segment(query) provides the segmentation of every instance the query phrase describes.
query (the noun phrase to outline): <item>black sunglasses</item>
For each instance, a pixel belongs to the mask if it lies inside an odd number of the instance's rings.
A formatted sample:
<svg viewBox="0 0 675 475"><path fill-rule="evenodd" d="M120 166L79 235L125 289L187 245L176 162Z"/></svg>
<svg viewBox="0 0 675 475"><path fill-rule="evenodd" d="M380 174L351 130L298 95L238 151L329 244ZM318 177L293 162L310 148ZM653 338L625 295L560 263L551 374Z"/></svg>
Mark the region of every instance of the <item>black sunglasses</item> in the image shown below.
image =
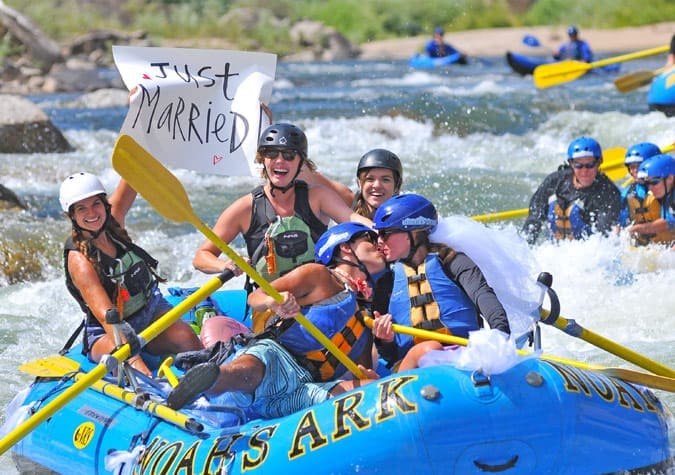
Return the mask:
<svg viewBox="0 0 675 475"><path fill-rule="evenodd" d="M658 177L647 180L647 179L643 181L648 185L655 186L659 184L661 182L662 178L661 177Z"/></svg>
<svg viewBox="0 0 675 475"><path fill-rule="evenodd" d="M270 149L262 151L263 157L271 159L276 159L281 155L284 160L290 162L294 160L297 154L296 150L285 151Z"/></svg>
<svg viewBox="0 0 675 475"><path fill-rule="evenodd" d="M377 235L373 232L367 231L364 231L354 234L350 240L350 242L355 242L359 240L360 239L364 238L366 239L373 244L377 244Z"/></svg>
<svg viewBox="0 0 675 475"><path fill-rule="evenodd" d="M386 241L390 236L394 234L404 232L398 229L387 229L385 230L379 230L378 233L378 237L384 241Z"/></svg>
<svg viewBox="0 0 675 475"><path fill-rule="evenodd" d="M585 168L587 169L591 169L596 167L598 163L597 159L596 161L589 163L583 163L575 161L571 161L571 166L576 169L581 169Z"/></svg>

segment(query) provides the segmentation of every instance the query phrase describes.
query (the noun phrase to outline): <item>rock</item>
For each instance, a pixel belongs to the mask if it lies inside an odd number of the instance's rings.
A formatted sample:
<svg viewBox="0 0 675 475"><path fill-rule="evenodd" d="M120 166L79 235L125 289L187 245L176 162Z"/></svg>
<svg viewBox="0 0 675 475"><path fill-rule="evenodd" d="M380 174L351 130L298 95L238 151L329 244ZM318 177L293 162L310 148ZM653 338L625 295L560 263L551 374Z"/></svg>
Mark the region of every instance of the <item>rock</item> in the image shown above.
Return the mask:
<svg viewBox="0 0 675 475"><path fill-rule="evenodd" d="M0 99L0 153L60 153L70 151L73 149L63 135L53 124L42 110L29 100L13 95L1 94Z"/></svg>
<svg viewBox="0 0 675 475"><path fill-rule="evenodd" d="M14 208L27 209L26 205L23 203L13 191L1 184L0 185L0 209L7 209Z"/></svg>
<svg viewBox="0 0 675 475"><path fill-rule="evenodd" d="M330 61L349 59L358 57L360 53L360 49L332 27L329 27L320 22L307 20L303 20L293 25L290 30L290 37L293 42L302 47L307 48L307 50L286 58L292 60L304 59L308 57L307 51L311 51L313 60Z"/></svg>
<svg viewBox="0 0 675 475"><path fill-rule="evenodd" d="M93 92L85 94L75 100L68 103L65 107L78 108L85 108L90 109L112 107L127 106L129 101L128 97L130 93L125 89L100 89Z"/></svg>

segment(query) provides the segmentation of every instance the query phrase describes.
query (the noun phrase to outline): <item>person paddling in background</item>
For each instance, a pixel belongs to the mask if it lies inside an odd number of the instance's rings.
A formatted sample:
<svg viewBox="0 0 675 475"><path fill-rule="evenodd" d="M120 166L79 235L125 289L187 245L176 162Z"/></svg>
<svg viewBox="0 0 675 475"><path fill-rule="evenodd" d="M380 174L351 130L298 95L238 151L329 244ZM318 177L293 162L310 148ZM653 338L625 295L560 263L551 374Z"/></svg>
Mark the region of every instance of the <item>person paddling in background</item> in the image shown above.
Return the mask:
<svg viewBox="0 0 675 475"><path fill-rule="evenodd" d="M675 63L675 33L671 38L669 53L667 57L667 60L665 66L667 68L672 67Z"/></svg>
<svg viewBox="0 0 675 475"><path fill-rule="evenodd" d="M444 31L443 27L437 26L434 30L432 39L428 41L425 47L425 51L428 56L432 58L440 58L455 54L460 54L460 58L457 62L460 64L467 64L467 56L459 51L451 45L444 42Z"/></svg>
<svg viewBox="0 0 675 475"><path fill-rule="evenodd" d="M567 154L567 163L548 176L535 192L530 201L529 212L521 232L529 244L534 244L537 240L543 223L547 223L551 238L559 240L564 239L583 239L597 232L606 235L618 221L618 217L621 207L621 199L619 190L605 174L599 171L599 167L602 162L602 151L598 141L589 137L579 137L570 143Z"/></svg>
<svg viewBox="0 0 675 475"><path fill-rule="evenodd" d="M272 310L275 316L264 332L246 341L231 355L227 344L218 344L203 351L177 355L176 364L188 372L168 397L167 405L179 409L205 391L214 398L225 392L234 392L238 405L258 417L271 418L287 415L364 384L370 380L340 380L347 369L303 327L293 317L302 311L310 322L337 345L351 360L359 363L367 378L377 378L371 369L370 345L371 335L363 320L363 307L368 303L372 289L370 276L384 269L385 262L377 248L376 232L361 223L347 222L332 227L318 239L314 253L317 263L306 263L270 283L283 297L281 304L260 288L249 295L249 304L258 311Z"/></svg>
<svg viewBox="0 0 675 475"><path fill-rule="evenodd" d="M111 309L118 309L121 318L139 333L173 307L162 296L157 284L162 280L156 272L157 261L132 241L124 227L125 218L136 197L136 192L122 179L109 200L103 186L96 176L84 171L70 176L61 184L59 198L63 210L72 223L71 235L66 241L64 251L64 268L67 288L86 314L83 341L83 350L92 362L99 362L102 356L110 353L117 347L112 327L106 323L105 314ZM154 355L162 355L201 349L202 344L192 329L185 321L178 320L144 347L144 351ZM130 366L147 375L152 374L139 354L129 359Z"/></svg>
<svg viewBox="0 0 675 475"><path fill-rule="evenodd" d="M575 60L589 63L593 61L593 55L590 47L586 41L579 39L579 32L577 26L570 26L567 31L569 41L566 43L560 46L559 50L552 56L557 60Z"/></svg>
<svg viewBox="0 0 675 475"><path fill-rule="evenodd" d="M412 194L395 196L384 203L375 213L373 227L378 231L378 242L387 262L393 263L393 288L389 290L377 285L376 291L390 294L388 314L375 313L373 334L383 343L377 348L390 365L412 352L408 360L413 368L419 356L432 349L438 349L442 346L436 341L421 342L408 335L391 333L393 323L467 338L470 331L477 330L482 326L481 315L492 328L511 334L506 312L478 266L465 253L457 252L443 244L429 242L429 235L439 223L435 206L423 196ZM398 369L410 369L406 364Z"/></svg>
<svg viewBox="0 0 675 475"><path fill-rule="evenodd" d="M644 142L633 145L627 149L625 156L624 163L631 177L621 191L621 203L622 207L619 216L619 223L621 227L626 227L635 223L643 223L653 220L659 214L658 203L654 203L653 195L648 195L647 187L642 181L637 178L638 170L639 166L647 159L662 152L657 145L649 142ZM636 236L635 244L644 245L649 241Z"/></svg>
<svg viewBox="0 0 675 475"><path fill-rule="evenodd" d="M675 244L675 158L667 154L659 154L646 159L639 167L637 177L648 187L649 193L645 205L649 210L649 218L648 222L636 223L629 227L628 231L639 240L669 244Z"/></svg>

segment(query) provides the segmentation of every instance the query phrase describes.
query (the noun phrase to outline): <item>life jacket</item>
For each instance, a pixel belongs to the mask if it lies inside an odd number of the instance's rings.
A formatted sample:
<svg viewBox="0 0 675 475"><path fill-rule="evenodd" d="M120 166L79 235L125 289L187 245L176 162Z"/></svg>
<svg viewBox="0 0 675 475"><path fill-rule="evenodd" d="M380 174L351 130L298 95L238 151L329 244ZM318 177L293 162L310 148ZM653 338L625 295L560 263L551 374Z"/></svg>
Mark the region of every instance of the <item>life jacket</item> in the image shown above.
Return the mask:
<svg viewBox="0 0 675 475"><path fill-rule="evenodd" d="M309 194L307 184L301 181L295 181L295 196L294 216L288 217L281 217L277 216L262 187L258 187L252 191L253 201L250 229L244 236L252 265L268 280L272 280L288 272L301 264L314 261L314 246L319 237L326 231L327 226L318 219L312 211L309 202Z"/></svg>
<svg viewBox="0 0 675 475"><path fill-rule="evenodd" d="M155 269L158 263L155 259L140 247L132 243L123 243L114 239L119 257L113 258L93 247L90 251L92 256L98 260L99 277L102 285L110 299L120 312L123 318L127 318L142 309L147 303L151 293L157 284ZM64 266L67 288L83 310L87 315L87 325L101 326L85 302L69 274L67 265L69 252L79 250L69 237L64 246Z"/></svg>
<svg viewBox="0 0 675 475"><path fill-rule="evenodd" d="M551 236L558 240L567 239L580 239L591 234L591 226L584 221L584 204L581 199L577 199L566 205L555 193L549 197L548 206L547 219Z"/></svg>
<svg viewBox="0 0 675 475"><path fill-rule="evenodd" d="M345 287L344 291L322 303L316 303L303 310L303 314L312 323L346 355L353 360L359 360L370 339L370 330L365 326L364 317L366 310L360 307L355 292ZM328 381L334 379L347 371L340 361L310 334L307 329L295 321L288 329L284 330L278 338L278 342L294 355L300 364L309 370L317 381Z"/></svg>
<svg viewBox="0 0 675 475"><path fill-rule="evenodd" d="M394 282L389 305L389 311L395 323L418 328L432 330L467 338L468 332L479 329L478 318L475 306L461 287L446 274L441 260L436 253L430 253L417 269L401 262L394 263ZM396 333L395 339L403 355L415 342L413 337Z"/></svg>

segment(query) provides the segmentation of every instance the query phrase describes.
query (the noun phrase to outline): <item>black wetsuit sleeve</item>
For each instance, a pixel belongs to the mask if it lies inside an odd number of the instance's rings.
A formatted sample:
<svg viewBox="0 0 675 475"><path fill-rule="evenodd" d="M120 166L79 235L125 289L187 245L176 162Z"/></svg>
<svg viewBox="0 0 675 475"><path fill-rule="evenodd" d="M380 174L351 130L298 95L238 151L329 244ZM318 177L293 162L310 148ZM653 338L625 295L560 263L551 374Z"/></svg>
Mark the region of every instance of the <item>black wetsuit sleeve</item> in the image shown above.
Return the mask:
<svg viewBox="0 0 675 475"><path fill-rule="evenodd" d="M528 215L521 231L522 235L530 245L535 243L539 235L543 223L547 220L548 204L549 197L555 193L558 184L563 175L563 171L558 171L548 175L532 196L529 205L529 210Z"/></svg>
<svg viewBox="0 0 675 475"><path fill-rule="evenodd" d="M377 280L373 297L373 310L383 314L388 313L389 302L393 286L393 272L389 270ZM387 367L390 367L400 359L398 352L398 347L395 340L390 342L386 342L378 338L373 338L379 354L387 363Z"/></svg>
<svg viewBox="0 0 675 475"><path fill-rule="evenodd" d="M671 54L675 55L675 34L672 35L671 40L669 54Z"/></svg>
<svg viewBox="0 0 675 475"><path fill-rule="evenodd" d="M500 330L508 334L511 334L506 312L496 295L494 291L488 284L482 272L476 264L466 255L458 252L449 264L443 264L448 276L459 284L474 304L479 312L487 321L490 328Z"/></svg>

